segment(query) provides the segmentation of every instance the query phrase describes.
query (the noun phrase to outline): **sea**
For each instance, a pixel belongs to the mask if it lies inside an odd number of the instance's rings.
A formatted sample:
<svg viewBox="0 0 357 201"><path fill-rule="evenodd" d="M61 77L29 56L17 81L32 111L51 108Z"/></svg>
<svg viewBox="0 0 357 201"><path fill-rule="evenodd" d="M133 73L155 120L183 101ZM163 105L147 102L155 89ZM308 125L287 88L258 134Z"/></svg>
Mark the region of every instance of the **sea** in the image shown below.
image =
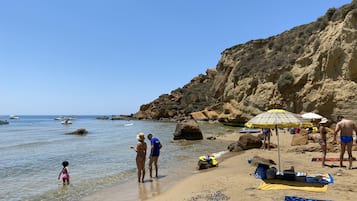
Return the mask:
<svg viewBox="0 0 357 201"><path fill-rule="evenodd" d="M236 131L235 128L223 126L219 123L202 122L198 123L204 135L204 140L191 141L181 140L173 140L173 135L177 123L169 121L127 120L97 120L98 115L85 116L81 115L73 116L72 124L65 125L58 121L54 115L28 115L21 116L17 119L10 119L6 116L1 116L0 120L8 120L9 124L0 126L0 201L15 201L24 200L28 201L43 200L71 200L75 201L100 190L132 181L137 181L137 177L135 160L136 154L129 146L135 146L137 142L136 135L142 131L146 134L151 133L160 140L163 146L159 160L159 174L164 171L166 176L173 174L188 174L197 171L198 157L207 153L214 154L217 158L226 153L227 142L205 139L209 137L213 137ZM64 188L61 180L57 180L64 160L69 161L71 183L68 187ZM67 134L81 128L85 128L89 133L83 136Z"/></svg>

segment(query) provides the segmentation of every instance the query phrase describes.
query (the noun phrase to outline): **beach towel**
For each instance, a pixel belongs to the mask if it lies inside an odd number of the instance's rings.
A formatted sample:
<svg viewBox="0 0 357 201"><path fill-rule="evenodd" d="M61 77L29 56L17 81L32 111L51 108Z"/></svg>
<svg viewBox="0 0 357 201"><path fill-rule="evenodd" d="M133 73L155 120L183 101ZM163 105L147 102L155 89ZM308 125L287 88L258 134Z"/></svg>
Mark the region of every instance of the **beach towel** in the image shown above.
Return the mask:
<svg viewBox="0 0 357 201"><path fill-rule="evenodd" d="M321 200L311 199L305 198L294 196L285 196L285 197L284 201L332 201L330 200Z"/></svg>
<svg viewBox="0 0 357 201"><path fill-rule="evenodd" d="M339 158L326 158L325 161L335 162L339 162ZM312 158L312 161L315 162L321 162L322 160L322 158ZM347 158L342 159L345 161L349 161L349 159ZM356 161L356 159L357 158L353 157L353 161Z"/></svg>
<svg viewBox="0 0 357 201"><path fill-rule="evenodd" d="M258 188L258 189L265 190L283 190L281 189L296 190L306 191L317 192L326 192L327 190L327 186L329 185L317 183L310 183L293 181L283 180L274 180L270 181L266 180L263 180L260 184Z"/></svg>

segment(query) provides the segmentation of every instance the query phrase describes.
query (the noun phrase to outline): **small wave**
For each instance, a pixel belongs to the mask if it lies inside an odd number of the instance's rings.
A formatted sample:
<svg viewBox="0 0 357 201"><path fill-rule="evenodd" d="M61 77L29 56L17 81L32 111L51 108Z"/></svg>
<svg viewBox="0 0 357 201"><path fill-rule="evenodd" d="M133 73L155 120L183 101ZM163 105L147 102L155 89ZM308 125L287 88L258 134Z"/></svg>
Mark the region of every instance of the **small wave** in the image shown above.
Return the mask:
<svg viewBox="0 0 357 201"><path fill-rule="evenodd" d="M219 152L211 154L213 155L217 158L218 158L225 154L229 152L230 151L221 151Z"/></svg>
<svg viewBox="0 0 357 201"><path fill-rule="evenodd" d="M49 140L39 141L29 142L18 144L9 145L5 146L0 146L0 151L1 149L18 148L34 147L37 146L44 145L52 143L60 142L69 140L67 139L59 139L55 140Z"/></svg>
<svg viewBox="0 0 357 201"><path fill-rule="evenodd" d="M124 126L133 126L135 124L131 123L126 123L128 124L124 124Z"/></svg>
<svg viewBox="0 0 357 201"><path fill-rule="evenodd" d="M96 178L89 179L87 180L83 180L75 184L72 183L69 187L63 187L60 182L57 189L53 189L38 195L32 196L26 198L27 201L48 200L58 201L67 200L72 200L74 201L79 200L85 196L93 192L99 191L112 186L124 183L126 181L135 179L136 168L131 168L117 174Z"/></svg>

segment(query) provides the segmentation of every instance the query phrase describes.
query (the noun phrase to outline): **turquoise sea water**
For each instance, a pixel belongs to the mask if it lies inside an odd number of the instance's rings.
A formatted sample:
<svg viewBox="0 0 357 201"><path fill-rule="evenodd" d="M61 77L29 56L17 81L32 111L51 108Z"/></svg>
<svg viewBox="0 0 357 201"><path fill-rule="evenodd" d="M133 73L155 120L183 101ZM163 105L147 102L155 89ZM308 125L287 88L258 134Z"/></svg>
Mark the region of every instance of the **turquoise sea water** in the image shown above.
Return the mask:
<svg viewBox="0 0 357 201"><path fill-rule="evenodd" d="M117 184L122 184L136 178L135 152L128 148L132 145L136 145L136 134L140 132L151 133L158 137L164 146L159 161L161 170L176 168L177 169L190 163L194 169L198 156L207 153L218 153L225 150L226 144L218 141L207 140L191 141L173 141L173 133L176 126L175 122L140 121L134 120L129 121L123 120L116 121L95 119L96 116L76 116L71 125L63 125L60 121L54 120L55 116L19 116L19 119L9 120L5 117L1 117L2 121L6 119L11 123L7 125L0 125L0 176L1 180L0 189L0 200L8 201L27 200L76 200L95 191ZM71 184L68 188L62 188L62 182L57 179L58 174L62 167L62 160L68 160L70 164ZM220 135L226 133L226 128L218 124L200 123L200 127L203 132L204 136ZM65 134L80 128L86 128L89 132L86 136L69 135Z"/></svg>

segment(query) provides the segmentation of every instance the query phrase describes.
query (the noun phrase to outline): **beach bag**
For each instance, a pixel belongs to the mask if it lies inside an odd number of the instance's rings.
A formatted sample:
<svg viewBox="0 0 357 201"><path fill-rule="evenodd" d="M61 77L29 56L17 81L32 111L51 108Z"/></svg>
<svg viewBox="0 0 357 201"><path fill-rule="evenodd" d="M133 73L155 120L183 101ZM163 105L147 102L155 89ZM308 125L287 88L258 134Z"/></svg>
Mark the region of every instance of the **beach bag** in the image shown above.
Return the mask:
<svg viewBox="0 0 357 201"><path fill-rule="evenodd" d="M274 167L270 167L272 168L267 169L266 174L267 179L272 179L276 178L277 169Z"/></svg>
<svg viewBox="0 0 357 201"><path fill-rule="evenodd" d="M256 178L261 179L267 179L267 171L269 168L269 166L264 164L258 164L258 165L256 169L254 175L255 173Z"/></svg>
<svg viewBox="0 0 357 201"><path fill-rule="evenodd" d="M294 170L284 170L283 173L283 179L292 181L295 180L295 174Z"/></svg>

